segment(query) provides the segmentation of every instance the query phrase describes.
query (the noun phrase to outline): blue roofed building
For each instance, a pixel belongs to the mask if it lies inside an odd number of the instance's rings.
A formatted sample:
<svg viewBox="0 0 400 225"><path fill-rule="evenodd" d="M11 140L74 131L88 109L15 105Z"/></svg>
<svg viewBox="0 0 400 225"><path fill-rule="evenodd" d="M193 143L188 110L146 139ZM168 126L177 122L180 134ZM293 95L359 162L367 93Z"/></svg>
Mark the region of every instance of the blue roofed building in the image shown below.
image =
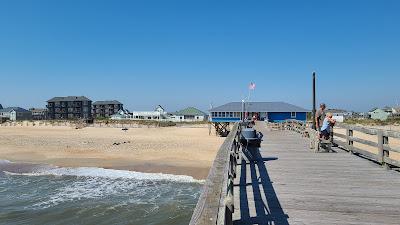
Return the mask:
<svg viewBox="0 0 400 225"><path fill-rule="evenodd" d="M224 105L213 108L210 111L210 122L235 122L240 121L243 115L243 111L247 112L247 118L250 119L255 116L258 120L263 120L271 122L281 122L285 120L292 119L306 121L307 117L307 113L311 111L285 102L247 102L244 104L241 102L232 102Z"/></svg>

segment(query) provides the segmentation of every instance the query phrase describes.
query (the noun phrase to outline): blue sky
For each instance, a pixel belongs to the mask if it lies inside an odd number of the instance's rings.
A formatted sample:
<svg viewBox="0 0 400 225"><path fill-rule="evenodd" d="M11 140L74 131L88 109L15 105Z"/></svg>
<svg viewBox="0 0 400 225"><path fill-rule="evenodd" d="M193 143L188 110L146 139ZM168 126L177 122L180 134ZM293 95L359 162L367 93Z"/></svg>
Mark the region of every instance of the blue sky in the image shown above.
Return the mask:
<svg viewBox="0 0 400 225"><path fill-rule="evenodd" d="M252 81L258 84L250 100L257 101L284 101L311 109L311 73L315 70L318 76L318 99L333 107L364 111L376 106L393 105L400 101L400 1L339 0L335 1L187 1L151 1L93 1L70 0L48 1L35 0L17 1L0 1L0 103L4 106L44 107L46 100L55 96L84 95L94 100L116 99L122 101L129 110L148 110L160 103L168 110L173 111L188 106L194 106L206 111L210 104L219 105L231 101L240 101L247 93L248 83Z"/></svg>

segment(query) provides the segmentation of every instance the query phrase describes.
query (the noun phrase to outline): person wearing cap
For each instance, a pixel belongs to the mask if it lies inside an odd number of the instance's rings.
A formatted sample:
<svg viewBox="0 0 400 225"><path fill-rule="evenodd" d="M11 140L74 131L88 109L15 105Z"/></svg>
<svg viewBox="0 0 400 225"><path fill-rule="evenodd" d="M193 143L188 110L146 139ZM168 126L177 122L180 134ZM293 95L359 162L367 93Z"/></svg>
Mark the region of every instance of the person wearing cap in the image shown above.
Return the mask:
<svg viewBox="0 0 400 225"><path fill-rule="evenodd" d="M321 131L321 128L323 124L323 122L326 116L325 109L326 109L326 105L323 103L320 104L320 108L316 113L315 122L316 120L316 129L319 131Z"/></svg>

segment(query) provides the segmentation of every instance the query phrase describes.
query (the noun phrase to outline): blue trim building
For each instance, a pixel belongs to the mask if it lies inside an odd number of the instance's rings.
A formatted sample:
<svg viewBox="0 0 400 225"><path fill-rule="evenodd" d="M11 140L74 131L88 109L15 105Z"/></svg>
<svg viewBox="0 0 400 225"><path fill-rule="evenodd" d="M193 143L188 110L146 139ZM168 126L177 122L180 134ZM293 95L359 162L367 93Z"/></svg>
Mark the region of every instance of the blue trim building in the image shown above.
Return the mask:
<svg viewBox="0 0 400 225"><path fill-rule="evenodd" d="M236 122L241 120L243 107L247 113L249 119L255 116L260 120L263 120L271 122L281 122L285 120L292 119L306 121L308 110L288 103L282 102L248 102L244 104L244 106L242 102L232 102L221 106L210 109L210 121L218 123L227 122Z"/></svg>

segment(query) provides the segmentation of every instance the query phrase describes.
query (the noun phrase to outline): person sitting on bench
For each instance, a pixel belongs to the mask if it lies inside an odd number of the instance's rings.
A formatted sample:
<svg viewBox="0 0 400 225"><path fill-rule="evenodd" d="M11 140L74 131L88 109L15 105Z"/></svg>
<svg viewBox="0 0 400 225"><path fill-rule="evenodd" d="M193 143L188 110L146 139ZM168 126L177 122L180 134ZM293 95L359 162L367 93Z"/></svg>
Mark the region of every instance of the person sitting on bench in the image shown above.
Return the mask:
<svg viewBox="0 0 400 225"><path fill-rule="evenodd" d="M326 140L329 140L330 136L330 132L331 126L332 126L337 122L331 117L333 117L332 113L327 113L322 125L320 134L320 138L322 138Z"/></svg>

